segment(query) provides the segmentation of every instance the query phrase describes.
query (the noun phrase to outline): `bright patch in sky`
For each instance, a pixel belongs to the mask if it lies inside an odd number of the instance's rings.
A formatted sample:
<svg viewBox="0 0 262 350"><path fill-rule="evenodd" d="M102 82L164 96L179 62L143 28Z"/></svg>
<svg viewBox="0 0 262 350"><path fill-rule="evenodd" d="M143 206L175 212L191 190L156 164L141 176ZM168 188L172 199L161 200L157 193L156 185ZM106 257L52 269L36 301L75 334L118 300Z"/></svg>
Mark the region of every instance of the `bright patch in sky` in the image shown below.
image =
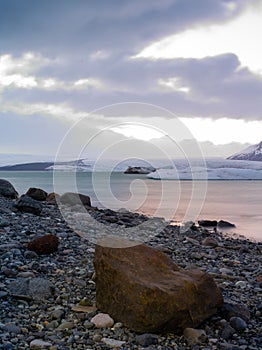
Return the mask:
<svg viewBox="0 0 262 350"><path fill-rule="evenodd" d="M237 55L242 65L247 67L254 72L262 74L262 43L261 39L262 27L262 2L255 6L252 2L240 16L229 22L217 25L207 25L200 27L190 29L178 34L167 37L147 47L134 58L144 57L145 58L157 59L180 58L203 58L209 56L213 56L228 53L233 53Z"/></svg>
<svg viewBox="0 0 262 350"><path fill-rule="evenodd" d="M165 136L165 134L159 131L154 127L150 127L150 125L130 124L125 124L117 126L111 128L112 131L116 133L121 134L127 137L141 140L145 141L149 141L153 139L157 139L161 138Z"/></svg>
<svg viewBox="0 0 262 350"><path fill-rule="evenodd" d="M223 118L215 120L211 119L197 118L181 118L181 120L184 124L191 132L195 138L199 141L204 141L211 140L215 144L225 144L233 142L249 143L253 144L261 141L262 129L262 121L253 121L247 122L241 119L240 120Z"/></svg>

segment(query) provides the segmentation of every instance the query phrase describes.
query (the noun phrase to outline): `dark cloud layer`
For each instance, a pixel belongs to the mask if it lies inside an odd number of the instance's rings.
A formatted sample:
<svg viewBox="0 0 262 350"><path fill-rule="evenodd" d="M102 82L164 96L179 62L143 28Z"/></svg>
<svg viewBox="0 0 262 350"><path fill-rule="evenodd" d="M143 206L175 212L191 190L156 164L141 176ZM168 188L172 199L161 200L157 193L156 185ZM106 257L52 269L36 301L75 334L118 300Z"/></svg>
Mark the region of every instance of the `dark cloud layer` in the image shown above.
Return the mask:
<svg viewBox="0 0 262 350"><path fill-rule="evenodd" d="M219 118L219 117L242 118L249 120L261 120L262 100L262 81L261 77L242 67L238 57L233 53L199 59L168 59L164 60L130 59L148 45L169 35L179 33L188 28L197 28L209 23L225 23L242 12L250 1L246 0L229 1L225 0L134 0L130 1L116 0L43 0L0 0L0 56L9 55L19 61L25 52L31 52L44 62L24 73L26 77L34 77L37 87L24 87L14 82L1 87L0 81L0 118L3 125L11 125L6 119L10 114L10 119L15 125L15 115L19 115L19 106L21 105L21 115L32 114L41 118L33 120L37 127L52 130L51 111L47 125L43 124L45 112L39 107L38 113L22 106L39 105L67 105L74 111L91 111L109 104L131 101L156 104L181 116ZM190 87L190 93L177 89L172 89L164 84L174 78L178 79L181 86ZM21 74L24 68L13 63L12 74ZM87 79L91 79L84 88L79 88L75 83ZM49 79L55 80L54 87L47 88L45 83ZM59 123L54 113L53 130L57 128ZM129 110L121 110L121 116L129 115ZM21 120L19 116L16 125L20 125Z"/></svg>

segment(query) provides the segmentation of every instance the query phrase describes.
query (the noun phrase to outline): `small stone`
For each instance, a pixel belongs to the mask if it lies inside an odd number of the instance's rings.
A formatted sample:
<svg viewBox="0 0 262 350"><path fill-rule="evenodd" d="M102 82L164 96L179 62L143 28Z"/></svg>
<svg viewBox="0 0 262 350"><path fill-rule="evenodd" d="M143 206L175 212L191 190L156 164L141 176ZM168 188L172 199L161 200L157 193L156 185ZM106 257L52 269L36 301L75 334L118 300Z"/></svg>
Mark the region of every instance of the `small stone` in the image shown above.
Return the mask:
<svg viewBox="0 0 262 350"><path fill-rule="evenodd" d="M211 237L206 237L202 242L202 244L203 246L216 247L218 246L218 243L216 239Z"/></svg>
<svg viewBox="0 0 262 350"><path fill-rule="evenodd" d="M93 339L94 342L100 342L102 338L103 337L99 334L94 334Z"/></svg>
<svg viewBox="0 0 262 350"><path fill-rule="evenodd" d="M58 248L59 242L59 240L55 235L49 234L34 239L30 242L28 244L28 249L40 255L43 254L50 254L56 252Z"/></svg>
<svg viewBox="0 0 262 350"><path fill-rule="evenodd" d="M98 309L94 306L84 306L77 304L79 305L72 306L72 311L77 312L92 313L96 311Z"/></svg>
<svg viewBox="0 0 262 350"><path fill-rule="evenodd" d="M72 329L74 327L74 323L72 322L67 321L63 321L59 327L58 326L57 331L61 331L67 329Z"/></svg>
<svg viewBox="0 0 262 350"><path fill-rule="evenodd" d="M56 308L58 309L53 310L51 314L51 318L54 319L58 319L58 320L62 318L64 315L64 310L60 308Z"/></svg>
<svg viewBox="0 0 262 350"><path fill-rule="evenodd" d="M113 326L114 322L114 320L107 314L103 313L99 313L91 319L91 321L95 326L97 328L109 328Z"/></svg>
<svg viewBox="0 0 262 350"><path fill-rule="evenodd" d="M237 281L235 284L236 287L239 288L243 289L247 287L247 282L245 281Z"/></svg>
<svg viewBox="0 0 262 350"><path fill-rule="evenodd" d="M83 324L86 329L91 329L95 326L94 325L92 322L86 321L85 320L84 324Z"/></svg>
<svg viewBox="0 0 262 350"><path fill-rule="evenodd" d="M40 339L36 339L30 342L30 349L44 349L49 348L53 345L49 342L47 342Z"/></svg>
<svg viewBox="0 0 262 350"><path fill-rule="evenodd" d="M227 302L226 301L220 311L223 318L224 318L229 321L231 317L239 317L248 322L250 318L250 313L245 305L241 304L238 304Z"/></svg>
<svg viewBox="0 0 262 350"><path fill-rule="evenodd" d="M222 331L221 333L221 337L226 340L227 340L232 337L232 336L235 332L235 329L230 326L231 325L226 325Z"/></svg>
<svg viewBox="0 0 262 350"><path fill-rule="evenodd" d="M34 259L38 257L38 256L35 252L31 251L27 251L29 250L25 251L24 256L26 259Z"/></svg>
<svg viewBox="0 0 262 350"><path fill-rule="evenodd" d="M136 338L136 343L144 347L149 347L147 346L158 344L158 336L154 334L146 333L145 334L137 335Z"/></svg>
<svg viewBox="0 0 262 350"><path fill-rule="evenodd" d="M125 341L121 341L109 338L102 338L101 341L108 346L114 348L118 348L122 346L126 343Z"/></svg>
<svg viewBox="0 0 262 350"><path fill-rule="evenodd" d="M230 324L235 330L239 332L243 332L247 327L247 324L246 323L242 318L238 317L231 317L230 320Z"/></svg>
<svg viewBox="0 0 262 350"><path fill-rule="evenodd" d="M119 322L118 322L114 324L114 329L121 328L123 327L123 323Z"/></svg>
<svg viewBox="0 0 262 350"><path fill-rule="evenodd" d="M5 331L9 333L19 333L21 332L21 328L12 323L8 323L10 324L6 324L4 327Z"/></svg>
<svg viewBox="0 0 262 350"><path fill-rule="evenodd" d="M262 284L262 273L261 273L256 277L256 281L260 284Z"/></svg>
<svg viewBox="0 0 262 350"><path fill-rule="evenodd" d="M197 345L195 344L201 343L206 339L206 335L205 331L201 329L187 328L184 331L184 336L187 342L190 346L193 345Z"/></svg>
<svg viewBox="0 0 262 350"><path fill-rule="evenodd" d="M17 277L25 278L29 278L32 277L32 278L36 277L34 273L29 271L24 271L26 272L22 272L18 273Z"/></svg>

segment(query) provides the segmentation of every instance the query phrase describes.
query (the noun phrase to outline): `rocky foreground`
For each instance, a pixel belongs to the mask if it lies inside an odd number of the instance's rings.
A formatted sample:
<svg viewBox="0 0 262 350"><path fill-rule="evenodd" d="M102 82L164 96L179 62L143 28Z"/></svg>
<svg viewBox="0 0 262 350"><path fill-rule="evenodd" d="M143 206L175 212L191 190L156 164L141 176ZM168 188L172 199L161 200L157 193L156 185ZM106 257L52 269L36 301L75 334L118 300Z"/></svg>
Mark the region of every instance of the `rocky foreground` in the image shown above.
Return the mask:
<svg viewBox="0 0 262 350"><path fill-rule="evenodd" d="M65 221L54 201L33 203L26 197L20 197L20 203L17 207L17 198L10 198L6 193L0 197L0 349L110 349L114 348L125 349L210 349L255 350L261 349L262 291L261 257L262 245L251 241L226 237L218 232L191 225L181 231L178 226L168 225L147 243L149 246L157 248L166 254L180 267L187 270L196 268L209 273L223 293L224 303L213 316L194 329L189 327L181 335L176 335L171 332L166 334L135 333L116 320L96 309L96 282L93 263L95 250L95 245L72 230ZM125 211L115 212L108 209L93 209L89 212L97 220L113 231L117 226L126 227L133 227L148 220L145 216ZM73 215L82 209L76 204L69 208L64 204L65 210ZM48 244L34 239L48 235Z"/></svg>

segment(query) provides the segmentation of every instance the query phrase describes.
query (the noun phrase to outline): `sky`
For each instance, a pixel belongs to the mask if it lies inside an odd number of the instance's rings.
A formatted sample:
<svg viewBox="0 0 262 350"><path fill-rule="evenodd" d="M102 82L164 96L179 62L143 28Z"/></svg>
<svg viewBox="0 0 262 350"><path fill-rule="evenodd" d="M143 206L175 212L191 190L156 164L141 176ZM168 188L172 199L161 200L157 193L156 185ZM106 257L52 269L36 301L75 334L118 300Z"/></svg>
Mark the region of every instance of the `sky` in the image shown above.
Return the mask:
<svg viewBox="0 0 262 350"><path fill-rule="evenodd" d="M131 153L140 157L169 152L175 154L178 148L189 156L196 156L201 151L207 156L227 156L261 140L262 130L262 0L134 0L130 1L116 0L44 0L0 0L0 153L51 155L64 152L70 157L84 153L93 158L107 151L109 157L119 154Z"/></svg>

